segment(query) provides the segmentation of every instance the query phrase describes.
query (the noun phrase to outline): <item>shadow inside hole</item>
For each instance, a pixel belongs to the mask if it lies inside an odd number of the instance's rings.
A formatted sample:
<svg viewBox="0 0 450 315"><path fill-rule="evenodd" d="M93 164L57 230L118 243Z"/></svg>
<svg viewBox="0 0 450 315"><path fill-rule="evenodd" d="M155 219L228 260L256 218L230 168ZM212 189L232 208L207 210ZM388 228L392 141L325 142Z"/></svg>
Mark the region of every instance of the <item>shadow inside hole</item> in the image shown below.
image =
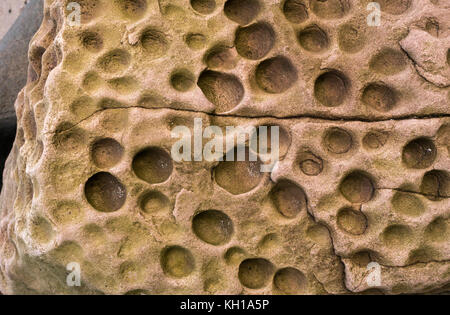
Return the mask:
<svg viewBox="0 0 450 315"><path fill-rule="evenodd" d="M15 117L4 120L0 118L0 176L0 191L2 187L3 172L6 160L10 152L15 138L16 130L16 124Z"/></svg>

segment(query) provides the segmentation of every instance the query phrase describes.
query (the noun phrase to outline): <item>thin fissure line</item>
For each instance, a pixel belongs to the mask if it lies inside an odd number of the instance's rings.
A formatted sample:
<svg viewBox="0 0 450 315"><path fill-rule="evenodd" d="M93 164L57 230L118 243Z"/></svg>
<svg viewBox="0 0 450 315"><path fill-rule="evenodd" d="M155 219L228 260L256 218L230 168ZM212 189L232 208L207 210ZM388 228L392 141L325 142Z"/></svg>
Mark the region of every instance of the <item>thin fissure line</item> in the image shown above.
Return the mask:
<svg viewBox="0 0 450 315"><path fill-rule="evenodd" d="M135 108L153 110L169 110L190 113L196 113L216 117L250 119L269 119L284 120L303 119L322 120L326 121L347 122L377 123L381 122L411 120L415 119L419 120L445 118L450 118L450 113L446 114L411 115L400 116L396 117L376 119L369 119L354 117L343 117L320 115L298 115L279 117L271 115L248 116L235 114L220 114L197 110L189 109L179 109L167 107L159 107L129 106L120 106L118 107L105 108L96 111L87 117L81 120L69 128L59 131L55 131L50 133L60 133L68 131L85 121L102 112L109 110L130 109Z"/></svg>
<svg viewBox="0 0 450 315"><path fill-rule="evenodd" d="M411 190L407 190L399 188L380 187L375 189L378 190L391 190L400 192L404 193L415 194L420 195L426 197L431 197L443 199L447 199L450 198L450 196L444 195L427 194L425 193Z"/></svg>

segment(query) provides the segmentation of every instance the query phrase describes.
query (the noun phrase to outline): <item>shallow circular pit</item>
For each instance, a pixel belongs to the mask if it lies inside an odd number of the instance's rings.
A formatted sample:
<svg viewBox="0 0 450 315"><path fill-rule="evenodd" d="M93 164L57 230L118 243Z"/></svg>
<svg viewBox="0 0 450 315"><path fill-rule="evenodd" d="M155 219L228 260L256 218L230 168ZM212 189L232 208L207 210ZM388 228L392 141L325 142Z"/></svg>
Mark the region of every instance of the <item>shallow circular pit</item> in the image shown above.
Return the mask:
<svg viewBox="0 0 450 315"><path fill-rule="evenodd" d="M224 6L224 12L227 17L231 20L241 25L246 25L252 22L256 18L259 13L260 9L260 5L258 0L227 0Z"/></svg>
<svg viewBox="0 0 450 315"><path fill-rule="evenodd" d="M171 158L169 154L164 150L160 148L155 147L151 147L141 151L135 156L133 160L132 165L133 170L137 177L151 184L155 184L164 182L169 179L172 173L173 169L173 163Z"/></svg>
<svg viewBox="0 0 450 315"><path fill-rule="evenodd" d="M195 267L195 260L191 252L187 249L183 247L179 246L171 246L164 249L161 254L160 260L162 269L163 269L164 273L171 277L176 278L183 278L188 276L194 271Z"/></svg>
<svg viewBox="0 0 450 315"><path fill-rule="evenodd" d="M435 145L433 141L428 138L423 137L412 140L403 148L402 157L403 162L408 168L417 169L422 169L430 167L434 162L436 158L437 154L437 150Z"/></svg>
<svg viewBox="0 0 450 315"><path fill-rule="evenodd" d="M229 242L233 234L234 228L233 223L229 217L224 213L220 211L216 210L209 210L198 213L193 219L192 224L192 228L196 236L205 242L216 246L225 244Z"/></svg>
<svg viewBox="0 0 450 315"><path fill-rule="evenodd" d="M289 218L294 218L298 216L302 211L306 213L307 201L306 195L302 188L290 181L286 180L283 180L278 182L270 192L270 197L273 203L276 208L284 217Z"/></svg>
<svg viewBox="0 0 450 315"><path fill-rule="evenodd" d="M321 75L316 79L314 89L314 94L316 99L323 105L329 107L335 107L341 105L347 97L348 93L349 81L342 72L332 70Z"/></svg>
<svg viewBox="0 0 450 315"><path fill-rule="evenodd" d="M286 91L290 88L296 83L298 79L298 75L297 70L290 60L283 56L278 56L265 60L258 65L256 71L255 75L256 81L259 87L267 93L276 94L282 93Z"/></svg>
<svg viewBox="0 0 450 315"><path fill-rule="evenodd" d="M266 259L262 258L252 258L244 260L240 265L238 273L238 277L242 285L248 288L253 289L259 289L263 287L268 284L272 275L274 268L271 262Z"/></svg>
<svg viewBox="0 0 450 315"><path fill-rule="evenodd" d="M118 163L122 158L124 151L124 149L121 144L114 139L110 138L105 138L97 141L92 145L91 154L92 159L95 165L101 168L108 168L112 167Z"/></svg>
<svg viewBox="0 0 450 315"><path fill-rule="evenodd" d="M371 178L363 172L355 171L346 176L341 183L339 189L342 195L350 202L359 204L367 202L371 200L375 192L374 184Z"/></svg>

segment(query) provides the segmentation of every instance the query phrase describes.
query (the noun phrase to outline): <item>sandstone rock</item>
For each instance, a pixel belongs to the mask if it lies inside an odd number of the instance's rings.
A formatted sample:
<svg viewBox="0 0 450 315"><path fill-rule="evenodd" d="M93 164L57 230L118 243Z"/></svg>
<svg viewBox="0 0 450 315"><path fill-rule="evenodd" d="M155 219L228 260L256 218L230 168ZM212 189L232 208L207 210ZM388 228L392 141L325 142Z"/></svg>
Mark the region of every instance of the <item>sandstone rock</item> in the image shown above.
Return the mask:
<svg viewBox="0 0 450 315"><path fill-rule="evenodd" d="M405 50L413 61L418 72L429 81L438 86L442 87L446 87L450 86L450 69L449 65L450 59L450 51L448 47L450 46L450 36L445 38L445 40L434 37L429 33L423 30L416 29L412 29L409 33L407 37L400 42L401 47Z"/></svg>
<svg viewBox="0 0 450 315"><path fill-rule="evenodd" d="M81 26L69 26L65 0L47 0L43 23L30 47L31 70L27 85L17 99L18 130L14 148L7 162L0 205L0 290L5 293L166 294L268 294L419 293L448 291L449 281L450 126L448 89L426 81L399 44L425 15L439 15L449 7L442 2L380 1L383 16L379 27L366 26L366 1L191 1L89 0L81 1ZM280 126L280 159L270 174L258 172L262 157L256 161L175 161L170 151L177 140L170 135L176 125L194 129L196 117L205 127L248 126ZM81 269L81 287L66 285L67 268L75 262ZM378 267L381 279L375 284L367 279Z"/></svg>

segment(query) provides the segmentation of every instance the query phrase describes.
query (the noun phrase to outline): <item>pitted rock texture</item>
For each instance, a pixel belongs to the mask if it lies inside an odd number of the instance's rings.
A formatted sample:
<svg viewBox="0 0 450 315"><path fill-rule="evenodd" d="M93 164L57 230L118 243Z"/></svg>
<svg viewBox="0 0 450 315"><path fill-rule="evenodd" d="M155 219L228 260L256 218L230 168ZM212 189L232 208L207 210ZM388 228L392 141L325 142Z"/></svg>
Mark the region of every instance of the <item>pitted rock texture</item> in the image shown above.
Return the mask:
<svg viewBox="0 0 450 315"><path fill-rule="evenodd" d="M69 26L65 0L46 0L44 21L30 47L30 68L28 82L16 101L18 128L15 144L7 163L1 197L0 254L0 289L3 293L166 294L271 294L423 293L447 291L450 283L449 211L450 183L450 127L448 73L448 3L444 1L380 1L382 12L380 27L366 26L368 1L300 0L273 1L171 0L82 0L81 26ZM279 126L281 159L271 173L257 172L262 161L232 162L175 162L171 156L173 127L182 125L193 129L195 118L201 118L204 126ZM82 287L68 287L66 266L73 261L81 267ZM377 262L381 269L381 283L373 287L367 281L369 263ZM431 44L413 43L419 37Z"/></svg>

